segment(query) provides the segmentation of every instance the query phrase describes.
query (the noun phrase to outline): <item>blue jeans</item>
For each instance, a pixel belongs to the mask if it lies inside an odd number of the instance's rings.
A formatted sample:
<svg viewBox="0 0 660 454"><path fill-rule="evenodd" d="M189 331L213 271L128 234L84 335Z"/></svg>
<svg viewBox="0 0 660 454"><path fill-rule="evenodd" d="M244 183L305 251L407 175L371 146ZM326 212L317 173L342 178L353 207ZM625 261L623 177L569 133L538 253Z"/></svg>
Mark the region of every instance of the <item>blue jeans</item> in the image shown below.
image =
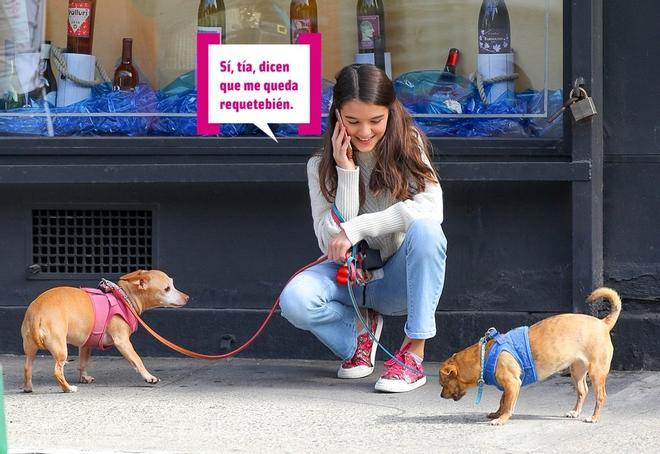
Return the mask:
<svg viewBox="0 0 660 454"><path fill-rule="evenodd" d="M358 306L370 308L384 315L407 315L405 334L412 339L429 339L436 335L435 313L444 284L447 242L441 225L434 221L421 219L414 222L406 233L404 242L393 256L383 266L384 277L369 282L364 293L361 287L353 287ZM335 277L339 264L327 261L310 268L296 276L284 289L280 297L281 314L297 328L309 331L342 360L352 358L357 347L357 318L346 286L336 284Z"/></svg>

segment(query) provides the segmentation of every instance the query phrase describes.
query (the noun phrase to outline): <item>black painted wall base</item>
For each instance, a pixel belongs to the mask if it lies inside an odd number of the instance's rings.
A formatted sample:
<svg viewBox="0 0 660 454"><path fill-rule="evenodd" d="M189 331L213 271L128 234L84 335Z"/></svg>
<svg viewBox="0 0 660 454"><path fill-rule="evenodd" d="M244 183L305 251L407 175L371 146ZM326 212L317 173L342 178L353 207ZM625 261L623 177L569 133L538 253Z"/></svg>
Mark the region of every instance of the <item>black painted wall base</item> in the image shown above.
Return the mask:
<svg viewBox="0 0 660 454"><path fill-rule="evenodd" d="M180 345L195 351L208 354L223 353L221 347L223 335L232 334L240 344L250 337L260 325L266 316L266 310L233 310L199 309L165 310L153 310L145 314L145 321L162 335ZM520 325L531 324L552 314L515 312L452 312L437 312L437 336L427 343L426 360L440 361L477 341L491 325L503 332ZM615 350L612 368L618 370L660 370L660 344L656 341L660 333L660 313L628 313L623 312L613 332L613 339ZM239 356L255 358L284 358L333 360L334 356L313 336L292 326L277 313L261 336ZM23 354L20 327L25 311L25 307L0 307L0 354ZM178 356L179 354L168 349L154 339L143 329L139 329L131 338L136 350L142 356ZM381 343L393 352L402 342L404 317L386 317ZM114 348L103 353L94 351L94 355L120 355ZM70 347L70 355L77 355L77 349ZM379 352L379 359L385 359L384 353Z"/></svg>

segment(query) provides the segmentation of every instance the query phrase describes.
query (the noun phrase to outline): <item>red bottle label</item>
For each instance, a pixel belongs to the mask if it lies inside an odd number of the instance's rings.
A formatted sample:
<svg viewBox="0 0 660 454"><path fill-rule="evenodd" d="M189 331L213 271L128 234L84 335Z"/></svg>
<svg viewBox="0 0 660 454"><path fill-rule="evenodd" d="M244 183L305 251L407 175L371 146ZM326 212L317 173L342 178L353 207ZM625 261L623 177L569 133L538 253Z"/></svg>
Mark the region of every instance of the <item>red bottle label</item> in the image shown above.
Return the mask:
<svg viewBox="0 0 660 454"><path fill-rule="evenodd" d="M90 36L91 19L91 8L92 6L90 1L69 1L68 14L68 21L67 32L68 36L87 38Z"/></svg>

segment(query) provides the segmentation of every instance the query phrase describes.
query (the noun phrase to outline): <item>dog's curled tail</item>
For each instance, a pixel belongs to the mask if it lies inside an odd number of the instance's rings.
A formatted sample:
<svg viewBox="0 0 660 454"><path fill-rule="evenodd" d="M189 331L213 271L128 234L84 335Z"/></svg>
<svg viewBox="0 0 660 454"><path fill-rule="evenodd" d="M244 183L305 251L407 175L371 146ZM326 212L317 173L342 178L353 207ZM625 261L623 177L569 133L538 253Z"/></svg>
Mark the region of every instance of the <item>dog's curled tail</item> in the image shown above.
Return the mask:
<svg viewBox="0 0 660 454"><path fill-rule="evenodd" d="M591 303L600 298L604 298L608 300L610 304L610 312L602 321L607 325L610 332L616 323L621 311L621 300L617 292L610 288L602 287L593 291L587 299L587 303Z"/></svg>

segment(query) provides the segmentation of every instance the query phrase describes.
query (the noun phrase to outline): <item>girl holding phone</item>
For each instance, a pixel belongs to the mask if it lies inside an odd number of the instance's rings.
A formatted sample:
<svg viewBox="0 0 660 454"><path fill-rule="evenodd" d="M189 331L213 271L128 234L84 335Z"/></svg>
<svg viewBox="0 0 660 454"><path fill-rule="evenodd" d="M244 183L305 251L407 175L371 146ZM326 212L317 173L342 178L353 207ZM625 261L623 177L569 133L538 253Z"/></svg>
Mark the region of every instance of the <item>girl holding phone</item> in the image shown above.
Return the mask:
<svg viewBox="0 0 660 454"><path fill-rule="evenodd" d="M329 122L322 149L313 155L306 166L314 229L321 250L329 259L299 274L285 288L280 296L281 314L295 326L312 333L342 360L338 373L339 378L364 378L373 372L377 346L355 314L347 288L336 284L335 277L352 246L364 239L372 249L378 249L384 264L381 272L360 291L354 292L369 329L378 339L383 326L383 315L406 315L402 344L395 354L396 360L385 361L385 370L375 385L376 391L403 392L412 390L426 383L423 364L425 342L436 335L435 314L444 283L447 242L442 229L443 211L442 190L430 157L430 143L423 133L415 127L409 114L395 96L393 84L384 72L374 65L349 65L338 72ZM333 208L341 214L341 222L332 214Z"/></svg>

